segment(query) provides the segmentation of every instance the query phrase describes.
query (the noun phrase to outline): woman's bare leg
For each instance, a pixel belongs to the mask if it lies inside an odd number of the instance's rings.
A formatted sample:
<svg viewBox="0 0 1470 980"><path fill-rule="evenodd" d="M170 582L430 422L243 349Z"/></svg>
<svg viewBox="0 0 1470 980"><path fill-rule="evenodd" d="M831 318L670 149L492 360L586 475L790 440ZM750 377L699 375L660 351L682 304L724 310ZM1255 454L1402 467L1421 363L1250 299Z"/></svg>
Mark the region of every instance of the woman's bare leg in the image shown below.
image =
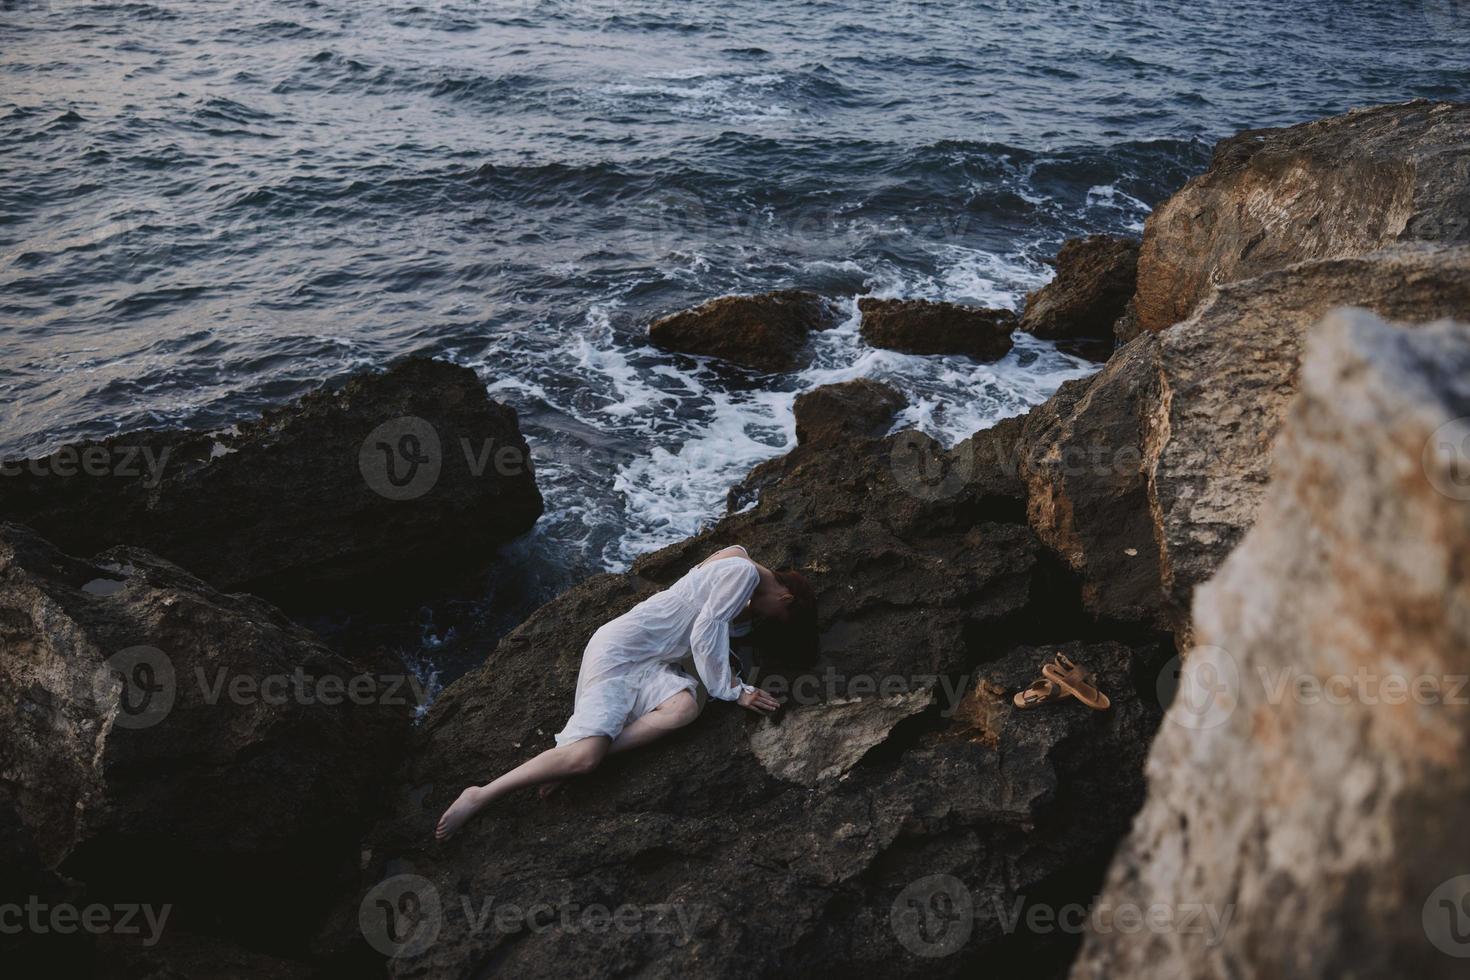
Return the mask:
<svg viewBox="0 0 1470 980"><path fill-rule="evenodd" d="M666 734L691 723L699 714L699 708L692 694L687 691L682 691L663 702L625 727L611 744L609 753L618 753L649 744Z"/></svg>
<svg viewBox="0 0 1470 980"><path fill-rule="evenodd" d="M692 694L687 691L682 691L662 702L653 709L626 726L610 746L609 754L622 752L648 744L669 732L687 725L699 715L699 708ZM542 785L538 793L544 800L558 789L564 780L557 779Z"/></svg>
<svg viewBox="0 0 1470 980"><path fill-rule="evenodd" d="M483 786L467 787L442 816L436 829L435 838L442 840L456 832L465 821L485 805L513 790L560 780L593 771L608 753L613 741L606 736L592 736L546 750Z"/></svg>

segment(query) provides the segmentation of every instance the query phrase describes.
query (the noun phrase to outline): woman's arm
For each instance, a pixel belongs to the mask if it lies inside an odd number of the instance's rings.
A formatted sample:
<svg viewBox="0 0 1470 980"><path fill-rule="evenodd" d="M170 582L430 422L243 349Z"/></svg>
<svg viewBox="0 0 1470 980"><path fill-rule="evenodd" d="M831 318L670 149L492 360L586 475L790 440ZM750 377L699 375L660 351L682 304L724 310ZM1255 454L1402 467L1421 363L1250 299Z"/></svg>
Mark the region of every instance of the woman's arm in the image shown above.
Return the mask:
<svg viewBox="0 0 1470 980"><path fill-rule="evenodd" d="M759 573L752 561L732 561L710 573L714 578L708 598L694 622L690 639L695 667L711 696L721 700L734 701L753 688L736 682L730 668L729 623L746 605L759 583Z"/></svg>

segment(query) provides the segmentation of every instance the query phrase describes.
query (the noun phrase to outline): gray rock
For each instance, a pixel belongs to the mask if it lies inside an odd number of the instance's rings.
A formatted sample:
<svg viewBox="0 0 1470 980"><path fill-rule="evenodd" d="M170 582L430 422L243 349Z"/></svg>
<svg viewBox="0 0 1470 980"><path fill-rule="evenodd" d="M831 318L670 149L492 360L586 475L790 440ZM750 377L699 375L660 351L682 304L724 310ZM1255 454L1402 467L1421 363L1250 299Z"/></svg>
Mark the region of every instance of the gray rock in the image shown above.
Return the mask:
<svg viewBox="0 0 1470 980"><path fill-rule="evenodd" d="M725 977L843 971L889 976L921 968L936 976L972 976L979 965L998 970L1063 969L1073 950L1067 937L1017 934L1006 919L1019 901L1084 901L1098 885L1105 857L1142 798L1141 765L1159 710L1132 680L1158 668L1160 647L1087 641L1074 605L1025 520L1018 482L996 449L1008 440L976 437L966 451L912 457L902 433L882 439L799 448L752 508L636 563L631 574L600 576L566 592L501 641L480 668L449 687L430 711L396 791L394 812L366 842L372 857L356 901L387 877L415 874L444 907L434 944L388 962L394 977L472 977L491 969L520 977L609 976L624 972ZM437 813L468 783L485 781L550 745L569 712L581 652L593 630L718 548L743 543L764 565L801 568L819 594L818 632L804 648L758 626L755 681L788 701L776 726L732 704L710 702L696 722L645 750L618 756L542 804L530 793L492 804L444 847L430 840ZM1040 712L1019 713L1006 699L1032 679L1059 647L1096 671L1115 708L1099 715L1074 702ZM459 909L462 895L473 904L567 910L573 924L532 932L472 928ZM664 910L657 929L577 929L579 910L592 903ZM970 904L974 918L947 926L934 912L950 897Z"/></svg>
<svg viewBox="0 0 1470 980"><path fill-rule="evenodd" d="M1149 499L1145 455L1151 415L1158 405L1158 338L1145 334L1119 349L1098 375L1065 384L1055 396L1027 415L1018 448L1021 477L1027 485L1029 523L1043 541L1080 577L1084 605L1095 615L1120 622L1164 623L1166 615L1161 588L1156 526Z"/></svg>
<svg viewBox="0 0 1470 980"><path fill-rule="evenodd" d="M898 723L931 706L935 698L932 689L921 690L889 696L831 700L818 705L794 709L755 728L750 735L750 749L763 767L778 778L812 787L843 776L871 750L885 741Z"/></svg>

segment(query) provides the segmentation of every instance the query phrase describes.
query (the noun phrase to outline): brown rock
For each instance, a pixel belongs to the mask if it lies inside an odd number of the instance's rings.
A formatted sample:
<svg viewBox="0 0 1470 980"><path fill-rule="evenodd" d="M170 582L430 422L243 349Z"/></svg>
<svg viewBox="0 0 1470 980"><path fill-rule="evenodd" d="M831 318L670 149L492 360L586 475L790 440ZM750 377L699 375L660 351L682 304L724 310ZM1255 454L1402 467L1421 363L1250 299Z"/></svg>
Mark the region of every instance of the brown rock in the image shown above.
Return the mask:
<svg viewBox="0 0 1470 980"><path fill-rule="evenodd" d="M662 349L720 358L755 370L775 372L792 370L805 364L808 333L834 326L834 314L824 299L812 293L799 290L780 290L761 294L718 297L702 305L654 320L649 327L649 341Z"/></svg>
<svg viewBox="0 0 1470 980"><path fill-rule="evenodd" d="M1044 339L1059 340L1082 339L1111 341L1114 337L1114 324L1124 313L1135 291L1139 245L1137 241L1106 235L1097 235L1082 239L1071 239L1063 244L1057 257L1055 278L1043 288L1028 295L1019 328Z"/></svg>
<svg viewBox="0 0 1470 980"><path fill-rule="evenodd" d="M903 395L889 385L868 379L856 379L851 381L828 385L798 395L793 404L798 444L831 443L854 438L876 438L886 433L894 417L907 403Z"/></svg>
<svg viewBox="0 0 1470 980"><path fill-rule="evenodd" d="M1238 281L1305 260L1358 256L1403 241L1470 242L1470 179L1464 163L1470 156L1470 103L1418 102L1366 109L1294 127L1243 132L1218 144L1209 172L1192 180L1148 219L1138 266L1137 315L1143 330L1158 331L1189 316L1214 285Z"/></svg>
<svg viewBox="0 0 1470 980"><path fill-rule="evenodd" d="M1159 335L1160 403L1149 458L1151 503L1158 523L1162 581L1179 609L1188 609L1193 588L1211 576L1251 526L1266 490L1274 440L1297 386L1301 341L1310 328L1335 306L1358 305L1394 321L1423 322L1453 316L1470 319L1470 249L1408 244L1368 257L1307 263L1222 288L1189 319Z"/></svg>
<svg viewBox="0 0 1470 980"><path fill-rule="evenodd" d="M1146 334L1120 349L1097 376L1064 384L1055 396L1028 415L1019 444L1020 472L1028 487L1028 510L1031 527L1081 578L1084 605L1095 615L1118 621L1164 622L1165 617L1154 520L1150 506L1145 456L1151 416L1158 403L1158 338Z"/></svg>
<svg viewBox="0 0 1470 980"><path fill-rule="evenodd" d="M1464 449L1470 410L1470 326L1444 323L1409 331L1355 310L1331 315L1307 340L1299 392L1282 430L1270 484L1254 528L1194 600L1198 647L1185 661L1181 686L1148 760L1148 801L1115 861L1097 907L1189 911L1195 927L1140 931L1094 930L1087 940L1073 978L1160 978L1464 976L1465 904L1470 888L1463 829L1470 821L1470 726L1459 688L1470 669L1470 522Z"/></svg>
<svg viewBox="0 0 1470 980"><path fill-rule="evenodd" d="M857 302L862 315L861 332L863 339L872 346L916 354L962 354L984 361L998 360L1012 349L1011 333L1018 322L1012 311L961 306L953 303L863 297Z"/></svg>

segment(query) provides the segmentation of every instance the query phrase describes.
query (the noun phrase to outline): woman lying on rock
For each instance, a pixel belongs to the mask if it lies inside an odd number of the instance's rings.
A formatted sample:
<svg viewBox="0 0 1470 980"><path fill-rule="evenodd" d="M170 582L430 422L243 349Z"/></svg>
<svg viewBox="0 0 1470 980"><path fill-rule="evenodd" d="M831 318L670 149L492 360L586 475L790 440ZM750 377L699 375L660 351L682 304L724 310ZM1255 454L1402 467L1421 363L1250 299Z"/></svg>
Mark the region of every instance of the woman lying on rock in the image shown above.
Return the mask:
<svg viewBox="0 0 1470 980"><path fill-rule="evenodd" d="M483 806L514 790L539 785L545 792L569 777L589 773L608 755L645 745L693 721L700 711L695 698L696 681L676 665L689 653L709 695L763 714L773 712L779 705L769 694L742 682L732 673L729 638L746 634L755 620L770 620L788 624L815 616L815 595L806 580L795 570L774 571L753 561L742 546L734 546L714 553L667 589L647 599L595 631L583 654L571 719L555 737L556 745L485 785L467 787L440 819L435 837L445 840Z"/></svg>

